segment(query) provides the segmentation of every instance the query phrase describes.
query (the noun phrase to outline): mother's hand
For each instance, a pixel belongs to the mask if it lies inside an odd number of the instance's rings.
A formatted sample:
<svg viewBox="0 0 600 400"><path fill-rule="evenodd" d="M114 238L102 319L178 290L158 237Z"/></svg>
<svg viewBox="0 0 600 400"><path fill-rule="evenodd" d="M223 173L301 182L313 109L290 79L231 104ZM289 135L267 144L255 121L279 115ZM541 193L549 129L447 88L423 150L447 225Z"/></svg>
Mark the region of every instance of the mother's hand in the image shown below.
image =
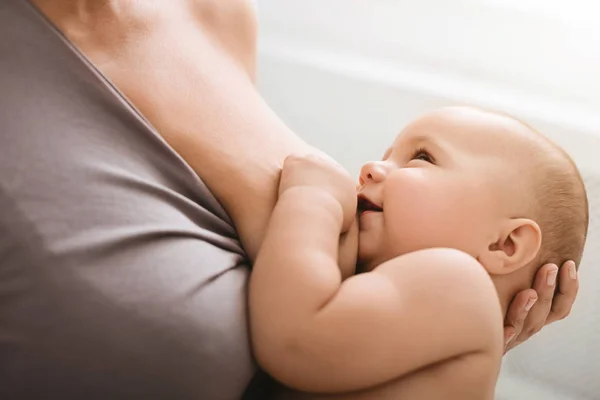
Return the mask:
<svg viewBox="0 0 600 400"><path fill-rule="evenodd" d="M578 290L577 272L573 261L566 261L560 269L554 264L546 264L538 270L532 289L527 289L518 293L513 300L507 312L504 331L505 343L505 352L525 341L538 332L546 325L567 317L576 298Z"/></svg>

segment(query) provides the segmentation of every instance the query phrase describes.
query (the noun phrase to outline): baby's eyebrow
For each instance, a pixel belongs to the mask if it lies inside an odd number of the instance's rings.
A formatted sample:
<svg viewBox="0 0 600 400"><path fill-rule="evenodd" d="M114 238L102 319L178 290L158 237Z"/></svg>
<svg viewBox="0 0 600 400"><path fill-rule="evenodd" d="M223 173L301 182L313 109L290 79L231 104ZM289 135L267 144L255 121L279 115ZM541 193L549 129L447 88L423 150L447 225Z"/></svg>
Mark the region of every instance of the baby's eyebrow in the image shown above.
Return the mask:
<svg viewBox="0 0 600 400"><path fill-rule="evenodd" d="M411 144L415 146L424 145L430 146L434 148L434 150L444 150L445 146L437 140L429 136L421 135L414 137L410 140Z"/></svg>
<svg viewBox="0 0 600 400"><path fill-rule="evenodd" d="M410 139L410 142L414 144L435 144L435 142L428 136L422 135L418 135L420 136L415 136Z"/></svg>

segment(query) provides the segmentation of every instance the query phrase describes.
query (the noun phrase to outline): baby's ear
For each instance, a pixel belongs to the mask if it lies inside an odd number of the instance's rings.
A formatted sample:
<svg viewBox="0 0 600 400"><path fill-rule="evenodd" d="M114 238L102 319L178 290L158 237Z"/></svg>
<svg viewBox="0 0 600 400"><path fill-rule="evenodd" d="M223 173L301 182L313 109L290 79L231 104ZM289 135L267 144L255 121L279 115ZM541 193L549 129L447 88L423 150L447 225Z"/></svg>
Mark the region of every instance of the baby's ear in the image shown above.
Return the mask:
<svg viewBox="0 0 600 400"><path fill-rule="evenodd" d="M540 250L542 239L542 234L539 226L534 220L523 218L509 220L501 227L497 241L489 245L488 249L481 254L479 258L480 262L484 265L490 274L495 275L502 275L511 273L527 265L534 260Z"/></svg>

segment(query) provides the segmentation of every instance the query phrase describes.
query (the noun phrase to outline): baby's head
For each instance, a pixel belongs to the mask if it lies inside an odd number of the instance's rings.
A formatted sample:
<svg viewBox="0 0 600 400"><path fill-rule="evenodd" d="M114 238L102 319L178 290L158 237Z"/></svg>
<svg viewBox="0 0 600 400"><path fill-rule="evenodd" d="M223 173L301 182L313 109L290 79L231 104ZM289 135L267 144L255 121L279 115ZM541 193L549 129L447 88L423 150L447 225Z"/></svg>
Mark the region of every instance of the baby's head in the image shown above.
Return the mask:
<svg viewBox="0 0 600 400"><path fill-rule="evenodd" d="M511 117L473 108L455 107L433 111L411 123L402 131L381 161L367 163L361 171L359 260L362 268L367 271L392 258L413 251L435 247L457 248L477 258L492 276L501 297L511 298L516 291L530 287L534 273L539 266L549 262L559 265L572 258L579 266L588 228L588 204L584 184L574 163L563 150L525 124Z"/></svg>

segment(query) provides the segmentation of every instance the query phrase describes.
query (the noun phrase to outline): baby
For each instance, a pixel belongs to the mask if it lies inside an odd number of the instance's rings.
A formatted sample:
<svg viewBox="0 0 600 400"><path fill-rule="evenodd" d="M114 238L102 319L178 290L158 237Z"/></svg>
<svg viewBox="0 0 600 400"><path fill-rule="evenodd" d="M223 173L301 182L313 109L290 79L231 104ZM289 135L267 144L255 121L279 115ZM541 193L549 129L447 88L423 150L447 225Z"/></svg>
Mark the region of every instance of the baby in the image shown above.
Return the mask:
<svg viewBox="0 0 600 400"><path fill-rule="evenodd" d="M344 170L330 161L316 158L290 157L285 161L279 188L279 199L252 273L250 285L250 320L254 353L263 369L288 387L311 394L281 394L282 398L401 399L493 399L503 348L503 316L516 292L529 287L538 266L546 262L581 261L588 225L588 207L585 187L574 163L564 151L526 125L510 117L472 108L447 108L428 113L406 127L380 161L368 163L362 168L358 198L358 263L361 273L344 280L338 265L338 244L340 233L355 230L353 222L357 204L355 184Z"/></svg>

